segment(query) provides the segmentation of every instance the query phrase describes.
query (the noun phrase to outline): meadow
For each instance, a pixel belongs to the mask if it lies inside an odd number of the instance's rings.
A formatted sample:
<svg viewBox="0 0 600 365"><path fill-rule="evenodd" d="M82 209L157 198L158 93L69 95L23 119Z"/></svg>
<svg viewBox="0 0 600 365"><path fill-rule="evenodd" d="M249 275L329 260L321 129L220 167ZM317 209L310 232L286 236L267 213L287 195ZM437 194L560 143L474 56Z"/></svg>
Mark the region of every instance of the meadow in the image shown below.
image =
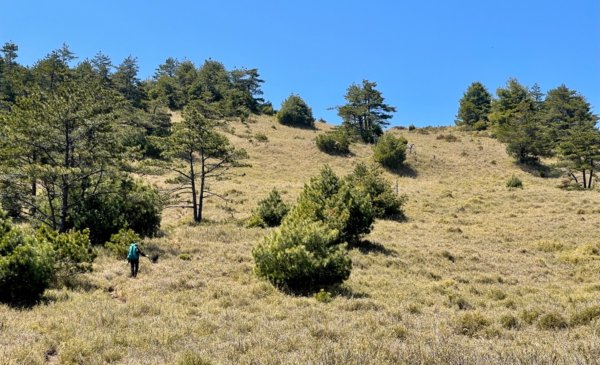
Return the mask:
<svg viewBox="0 0 600 365"><path fill-rule="evenodd" d="M348 174L356 163L370 161L372 153L369 145L355 144L349 157L329 156L317 150L313 137L333 127L319 122L314 130L282 126L270 117L263 116L230 124L225 132L232 143L247 150L250 166L241 168L231 180L211 182L213 189L228 197L228 201L210 197L205 211L206 223L191 225L191 211L175 207L164 209L161 237L144 240L142 247L162 254L157 262L142 261L138 279L128 279L128 264L101 251L92 273L82 275L65 288L48 290L42 303L31 308L14 308L0 304L0 364L498 364L600 364L600 195L597 191L573 191L560 188L563 178L548 172L524 171L505 153L505 146L484 134L448 128L393 129L414 145L402 172L384 174L394 188L407 196L405 222L377 221L364 249L352 249L353 270L350 279L328 296L291 296L254 276L251 250L269 230L244 226L257 202L277 187L286 202L293 203L307 181L327 163L340 176ZM523 182L523 189L508 189L505 183L514 175ZM163 187L166 176L150 176L145 178Z"/></svg>

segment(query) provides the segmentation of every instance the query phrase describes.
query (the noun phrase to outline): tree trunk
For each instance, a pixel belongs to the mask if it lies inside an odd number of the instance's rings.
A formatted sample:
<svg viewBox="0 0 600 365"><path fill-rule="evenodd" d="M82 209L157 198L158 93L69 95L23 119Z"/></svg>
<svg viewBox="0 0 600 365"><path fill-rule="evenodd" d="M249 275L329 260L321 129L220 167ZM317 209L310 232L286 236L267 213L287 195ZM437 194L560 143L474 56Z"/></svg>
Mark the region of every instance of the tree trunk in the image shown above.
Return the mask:
<svg viewBox="0 0 600 365"><path fill-rule="evenodd" d="M194 162L193 155L194 154L190 153L190 160L189 158L190 164L190 175L192 195L192 199L193 217L194 222L199 222L198 216L197 191L196 193L195 177L196 179L194 168Z"/></svg>
<svg viewBox="0 0 600 365"><path fill-rule="evenodd" d="M202 221L203 207L204 196L205 186L205 179L206 175L205 166L205 162L204 151L202 151L201 154L201 162L200 183L199 205L199 221Z"/></svg>
<svg viewBox="0 0 600 365"><path fill-rule="evenodd" d="M587 189L587 183L586 170L584 169L582 169L583 179L583 188L586 189Z"/></svg>
<svg viewBox="0 0 600 365"><path fill-rule="evenodd" d="M570 175L574 180L577 185L579 184L578 180L576 176L573 172L570 172Z"/></svg>
<svg viewBox="0 0 600 365"><path fill-rule="evenodd" d="M62 192L61 210L59 232L65 232L67 228L68 198L69 198L69 183L67 174L63 174L62 179L61 194ZM71 162L71 158L70 154L71 150L71 143L68 122L65 122L65 147L64 166L67 170L70 166Z"/></svg>
<svg viewBox="0 0 600 365"><path fill-rule="evenodd" d="M588 188L591 189L592 189L593 171L593 160L590 160L590 166L591 166L589 175Z"/></svg>

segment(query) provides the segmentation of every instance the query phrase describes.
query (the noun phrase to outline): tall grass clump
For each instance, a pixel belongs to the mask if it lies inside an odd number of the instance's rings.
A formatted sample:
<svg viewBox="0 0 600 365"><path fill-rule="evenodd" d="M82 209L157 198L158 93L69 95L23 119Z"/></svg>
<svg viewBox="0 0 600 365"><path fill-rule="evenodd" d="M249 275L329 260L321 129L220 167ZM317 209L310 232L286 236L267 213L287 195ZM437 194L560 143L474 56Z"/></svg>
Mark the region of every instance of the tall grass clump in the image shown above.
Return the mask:
<svg viewBox="0 0 600 365"><path fill-rule="evenodd" d="M521 180L517 177L513 175L507 182L506 185L506 187L510 189L523 188L523 184Z"/></svg>

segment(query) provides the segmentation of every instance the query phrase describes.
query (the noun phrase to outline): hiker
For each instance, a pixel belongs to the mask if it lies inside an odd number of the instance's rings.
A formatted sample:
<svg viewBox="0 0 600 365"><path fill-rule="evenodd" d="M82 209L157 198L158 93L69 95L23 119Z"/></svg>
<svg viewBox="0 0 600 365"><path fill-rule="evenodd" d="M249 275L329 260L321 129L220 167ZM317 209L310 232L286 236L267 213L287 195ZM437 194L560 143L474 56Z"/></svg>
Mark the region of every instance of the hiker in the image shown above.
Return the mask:
<svg viewBox="0 0 600 365"><path fill-rule="evenodd" d="M131 277L135 278L137 275L139 268L139 261L140 255L146 257L148 256L142 252L139 248L137 242L132 242L129 248L127 259L131 266Z"/></svg>

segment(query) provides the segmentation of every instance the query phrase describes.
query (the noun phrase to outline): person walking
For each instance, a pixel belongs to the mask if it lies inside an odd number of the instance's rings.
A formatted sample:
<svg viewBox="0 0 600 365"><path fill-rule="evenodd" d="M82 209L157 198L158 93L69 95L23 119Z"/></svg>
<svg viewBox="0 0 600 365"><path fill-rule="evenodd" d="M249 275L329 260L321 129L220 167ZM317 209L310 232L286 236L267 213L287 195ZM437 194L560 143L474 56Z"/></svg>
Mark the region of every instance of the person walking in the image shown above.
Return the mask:
<svg viewBox="0 0 600 365"><path fill-rule="evenodd" d="M133 278L137 277L137 275L139 268L139 260L140 256L148 257L147 256L147 255L142 252L139 247L137 242L133 242L129 247L129 249L127 259L130 264L131 268L131 276L129 276Z"/></svg>

